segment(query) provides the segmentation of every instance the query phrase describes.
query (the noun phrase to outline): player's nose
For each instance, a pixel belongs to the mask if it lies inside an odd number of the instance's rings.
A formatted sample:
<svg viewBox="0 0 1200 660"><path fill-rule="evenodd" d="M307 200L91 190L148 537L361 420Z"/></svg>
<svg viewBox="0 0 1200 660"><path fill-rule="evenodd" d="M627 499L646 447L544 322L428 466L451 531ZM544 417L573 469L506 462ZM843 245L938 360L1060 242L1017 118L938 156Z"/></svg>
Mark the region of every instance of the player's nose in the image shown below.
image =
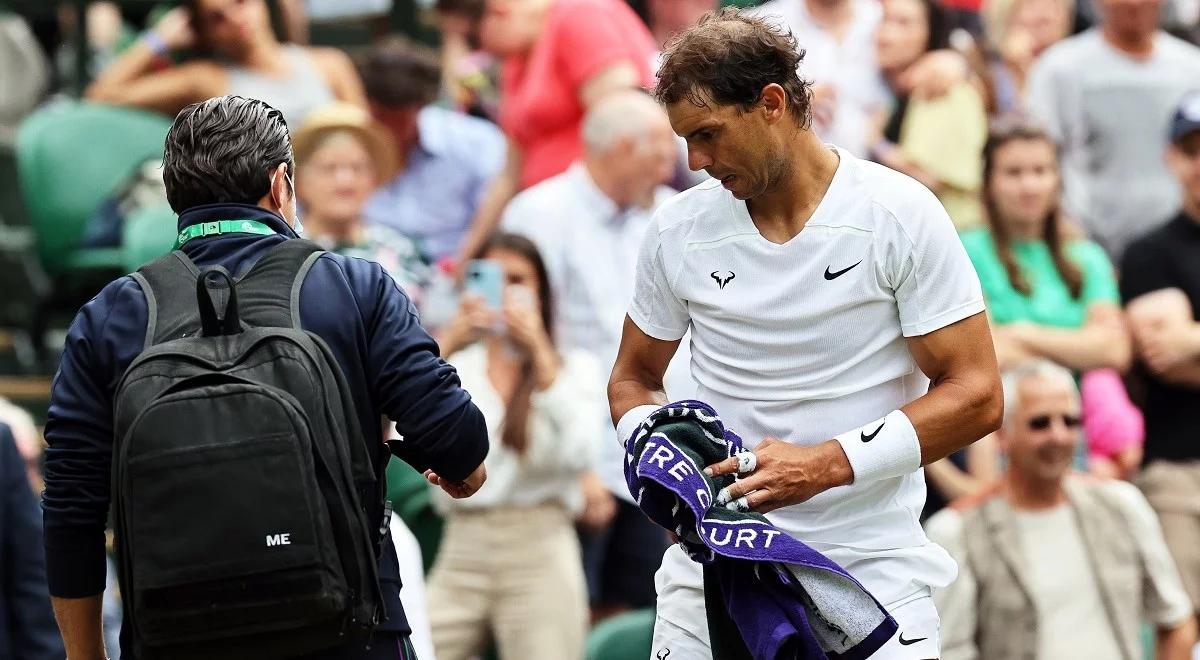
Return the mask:
<svg viewBox="0 0 1200 660"><path fill-rule="evenodd" d="M701 151L694 148L689 147L688 152L688 165L690 170L695 171L700 171L706 168L711 167L714 163L713 159Z"/></svg>

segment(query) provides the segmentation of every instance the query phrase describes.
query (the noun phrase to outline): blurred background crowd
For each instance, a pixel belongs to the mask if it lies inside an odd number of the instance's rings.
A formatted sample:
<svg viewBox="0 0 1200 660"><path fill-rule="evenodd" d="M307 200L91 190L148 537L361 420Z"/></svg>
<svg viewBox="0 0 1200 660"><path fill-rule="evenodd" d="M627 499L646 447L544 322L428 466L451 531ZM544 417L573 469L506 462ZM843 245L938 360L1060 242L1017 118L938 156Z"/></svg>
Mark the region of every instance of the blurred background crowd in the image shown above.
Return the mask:
<svg viewBox="0 0 1200 660"><path fill-rule="evenodd" d="M450 502L398 461L388 469L398 545L406 563L404 596L421 658L648 658L656 570L670 539L642 516L627 494L603 388L617 349L642 234L657 204L706 178L688 169L686 151L649 95L663 43L717 5L742 6L791 30L806 53L800 72L813 83L813 129L840 150L904 172L934 190L949 212L983 284L1001 368L1012 375L1004 430L928 468L930 534L949 548L971 577L945 601L968 615L945 618L942 635L987 659L1170 657L1169 633L1200 606L1200 130L1200 0L456 0L0 0L0 480L0 658L60 658L40 557L40 427L64 332L75 310L109 280L170 250L177 234L159 169L165 132L177 110L223 93L259 98L282 110L293 133L303 234L332 250L379 261L405 290L488 420L493 442L487 485L474 498ZM1137 484L1136 520L1088 523L1091 504L1068 496L1083 533L1060 544L1028 541L1061 524L1018 517L987 527L996 547L979 549L971 500L984 501L997 483L1070 492L1067 474ZM1024 611L1031 626L1072 626L1045 614L1064 593L1093 605L1096 648L1058 648L1044 627L1036 653L991 638ZM502 291L473 290L467 267L477 258L499 266ZM691 386L684 353L668 373L668 395L685 399ZM1005 578L1025 586L1025 599L986 593ZM1051 412L1059 373L1069 374L1062 413ZM115 636L120 596L113 588L105 613ZM1130 595L1106 581L1114 572L1134 575ZM1152 541L1107 548L1131 528ZM1007 542L1020 557L1004 567L979 558L1005 555ZM1079 550L1073 571L1047 569Z"/></svg>

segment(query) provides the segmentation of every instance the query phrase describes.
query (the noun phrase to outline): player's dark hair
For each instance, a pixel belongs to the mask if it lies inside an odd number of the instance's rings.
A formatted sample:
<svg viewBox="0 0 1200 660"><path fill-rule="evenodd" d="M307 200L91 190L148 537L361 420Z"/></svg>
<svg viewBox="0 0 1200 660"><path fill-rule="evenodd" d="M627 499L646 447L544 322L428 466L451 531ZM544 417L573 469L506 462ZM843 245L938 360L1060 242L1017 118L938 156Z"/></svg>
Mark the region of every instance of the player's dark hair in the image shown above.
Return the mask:
<svg viewBox="0 0 1200 660"><path fill-rule="evenodd" d="M529 239L521 235L501 232L493 235L480 247L476 258L484 258L489 252L502 250L518 255L530 263L536 274L538 296L540 300L539 312L546 332L553 344L553 303L548 270L535 244ZM513 395L506 405L502 431L502 443L519 453L524 452L528 442L528 422L532 397L536 384L532 356L523 355L519 378Z"/></svg>
<svg viewBox="0 0 1200 660"><path fill-rule="evenodd" d="M774 82L786 91L794 119L805 129L811 124L811 83L799 77L798 68L804 56L791 32L731 7L707 13L692 27L673 38L667 46L654 95L661 103L671 104L685 99L703 108L711 101L721 105L737 105L744 113L761 101L763 89Z"/></svg>
<svg viewBox="0 0 1200 660"><path fill-rule="evenodd" d="M1014 289L1025 295L1031 294L1031 287L1018 266L1012 246L1012 240L1004 220L1000 215L991 179L995 172L998 150L1005 145L1017 141L1043 142L1057 151L1057 144L1043 128L1024 119L1016 118L1004 120L993 125L983 150L983 182L982 197L987 219L999 258ZM1067 257L1065 250L1067 222L1059 203L1054 203L1043 220L1042 238L1048 247L1057 271L1067 286L1072 298L1078 299L1082 291L1082 274L1079 267Z"/></svg>
<svg viewBox="0 0 1200 660"><path fill-rule="evenodd" d="M294 160L287 124L280 112L263 101L236 96L223 96L188 105L177 115L167 135L163 161L163 176L168 202L176 214L203 204L224 203L255 204L270 191L272 171L281 163L286 163L289 176L294 173Z"/></svg>

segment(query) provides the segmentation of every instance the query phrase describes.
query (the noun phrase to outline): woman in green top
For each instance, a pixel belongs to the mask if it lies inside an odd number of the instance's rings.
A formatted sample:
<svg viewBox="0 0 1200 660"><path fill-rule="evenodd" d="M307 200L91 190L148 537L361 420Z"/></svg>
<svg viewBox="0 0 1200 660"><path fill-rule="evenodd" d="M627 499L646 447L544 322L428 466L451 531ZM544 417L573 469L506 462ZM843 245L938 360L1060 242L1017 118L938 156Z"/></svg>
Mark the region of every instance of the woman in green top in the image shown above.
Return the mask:
<svg viewBox="0 0 1200 660"><path fill-rule="evenodd" d="M992 131L984 148L983 200L988 228L966 233L961 237L980 278L993 326L993 336L1001 369L1031 357L1044 357L1078 372L1099 368L1127 369L1131 358L1131 342L1122 318L1117 283L1111 261L1097 244L1079 237L1060 210L1061 180L1055 142L1040 128L1021 122L1011 122Z"/></svg>
<svg viewBox="0 0 1200 660"><path fill-rule="evenodd" d="M987 227L962 234L962 240L978 274L988 306L996 354L1002 370L1033 357L1043 357L1079 372L1100 368L1126 369L1131 358L1131 346L1121 312L1117 283L1110 260L1098 245L1082 238L1064 218L1060 206L1061 180L1055 142L1041 129L1023 122L1010 122L992 129L983 150L983 197ZM975 491L995 478L999 470L998 449L991 435L967 447L957 464L946 458L929 465L925 472L933 491L948 501ZM1086 460L1081 452L1078 467L1083 468Z"/></svg>

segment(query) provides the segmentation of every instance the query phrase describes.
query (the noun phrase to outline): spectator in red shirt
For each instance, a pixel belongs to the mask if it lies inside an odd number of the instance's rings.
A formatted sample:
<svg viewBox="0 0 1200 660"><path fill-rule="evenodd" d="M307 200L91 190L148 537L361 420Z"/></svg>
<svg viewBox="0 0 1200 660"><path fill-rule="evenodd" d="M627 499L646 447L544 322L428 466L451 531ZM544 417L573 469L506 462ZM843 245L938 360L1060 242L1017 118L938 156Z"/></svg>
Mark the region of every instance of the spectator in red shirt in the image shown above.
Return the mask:
<svg viewBox="0 0 1200 660"><path fill-rule="evenodd" d="M653 86L652 62L657 50L649 30L623 0L488 0L480 31L482 47L502 60L500 123L509 141L506 167L493 181L459 253L473 255L495 227L505 205L518 191L562 172L583 153L579 126L588 107L615 90Z"/></svg>

